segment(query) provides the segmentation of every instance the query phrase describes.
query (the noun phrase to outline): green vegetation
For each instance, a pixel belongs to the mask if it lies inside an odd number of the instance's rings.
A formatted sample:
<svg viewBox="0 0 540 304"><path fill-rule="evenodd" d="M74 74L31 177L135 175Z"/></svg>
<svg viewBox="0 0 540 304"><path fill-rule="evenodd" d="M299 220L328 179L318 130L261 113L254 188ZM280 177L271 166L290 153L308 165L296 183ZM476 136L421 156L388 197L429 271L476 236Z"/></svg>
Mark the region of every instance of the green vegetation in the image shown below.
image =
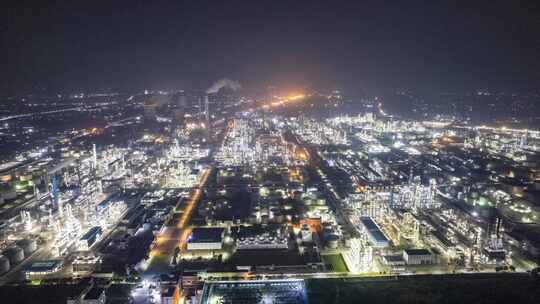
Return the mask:
<svg viewBox="0 0 540 304"><path fill-rule="evenodd" d="M328 255L321 255L322 260L329 270L336 272L348 272L348 269L344 262L343 258L342 258L341 254L330 254Z"/></svg>

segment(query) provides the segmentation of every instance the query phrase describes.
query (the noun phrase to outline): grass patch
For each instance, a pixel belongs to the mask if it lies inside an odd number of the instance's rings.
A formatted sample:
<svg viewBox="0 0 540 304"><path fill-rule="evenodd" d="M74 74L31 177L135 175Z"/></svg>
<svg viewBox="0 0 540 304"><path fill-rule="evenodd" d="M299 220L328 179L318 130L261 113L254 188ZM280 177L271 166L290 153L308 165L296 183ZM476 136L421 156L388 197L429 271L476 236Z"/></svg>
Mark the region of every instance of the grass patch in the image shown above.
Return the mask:
<svg viewBox="0 0 540 304"><path fill-rule="evenodd" d="M348 269L345 263L341 254L330 254L328 255L321 255L322 260L323 262L326 266L328 270L336 272L348 272Z"/></svg>

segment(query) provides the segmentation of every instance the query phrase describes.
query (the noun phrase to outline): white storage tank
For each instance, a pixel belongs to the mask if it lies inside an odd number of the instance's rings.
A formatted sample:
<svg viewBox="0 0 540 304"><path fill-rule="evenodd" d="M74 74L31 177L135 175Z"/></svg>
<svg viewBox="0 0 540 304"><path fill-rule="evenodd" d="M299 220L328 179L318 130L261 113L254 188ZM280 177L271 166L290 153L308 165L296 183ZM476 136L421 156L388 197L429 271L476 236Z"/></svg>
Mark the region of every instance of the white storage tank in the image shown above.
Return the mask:
<svg viewBox="0 0 540 304"><path fill-rule="evenodd" d="M13 246L9 248L4 252L5 257L6 256L7 256L9 260L11 265L14 265L20 263L23 259L24 261L24 252L22 248L18 246Z"/></svg>
<svg viewBox="0 0 540 304"><path fill-rule="evenodd" d="M0 274L2 274L8 271L9 271L10 267L10 263L9 259L5 256L4 255L0 255Z"/></svg>
<svg viewBox="0 0 540 304"><path fill-rule="evenodd" d="M18 242L18 244L22 249L25 257L26 256L27 257L37 250L37 241L34 239L25 239Z"/></svg>

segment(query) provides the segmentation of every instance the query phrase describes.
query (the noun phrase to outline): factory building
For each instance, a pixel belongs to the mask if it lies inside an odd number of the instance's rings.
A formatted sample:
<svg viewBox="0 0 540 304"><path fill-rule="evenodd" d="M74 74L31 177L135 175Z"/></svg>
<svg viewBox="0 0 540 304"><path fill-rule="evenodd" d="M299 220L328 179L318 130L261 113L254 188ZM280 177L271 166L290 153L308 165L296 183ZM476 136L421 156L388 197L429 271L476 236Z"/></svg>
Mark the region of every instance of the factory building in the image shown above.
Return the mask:
<svg viewBox="0 0 540 304"><path fill-rule="evenodd" d="M218 250L222 249L222 246L224 234L224 228L194 228L191 233L188 239L187 244L187 250Z"/></svg>
<svg viewBox="0 0 540 304"><path fill-rule="evenodd" d="M389 241L387 237L383 233L374 221L369 217L360 217L360 228L362 232L366 235L368 240L372 245L373 247L380 248L389 247Z"/></svg>
<svg viewBox="0 0 540 304"><path fill-rule="evenodd" d="M382 260L385 265L394 266L392 267L400 266L404 266L406 263L402 255L386 255L382 257Z"/></svg>
<svg viewBox="0 0 540 304"><path fill-rule="evenodd" d="M101 257L93 256L77 256L73 262L72 266L73 268L73 273L86 273L91 272L98 269L101 263Z"/></svg>
<svg viewBox="0 0 540 304"><path fill-rule="evenodd" d="M288 249L288 233L286 229L255 229L248 227L239 230L238 234L237 245L237 250L245 250L268 249Z"/></svg>
<svg viewBox="0 0 540 304"><path fill-rule="evenodd" d="M427 249L407 249L403 251L403 258L407 265L430 265L438 263L438 255L434 253Z"/></svg>
<svg viewBox="0 0 540 304"><path fill-rule="evenodd" d="M62 268L63 264L63 260L45 260L39 261L34 262L24 270L24 274L26 279L30 280L38 278L58 272Z"/></svg>
<svg viewBox="0 0 540 304"><path fill-rule="evenodd" d="M345 263L347 267L351 273L357 273L362 272L369 271L373 261L373 250L371 246L369 246L363 241L358 238L350 238L350 247L346 250L342 251L342 255Z"/></svg>
<svg viewBox="0 0 540 304"><path fill-rule="evenodd" d="M88 251L93 244L100 238L102 234L102 230L100 226L96 226L91 228L80 238L78 245L78 250L83 251Z"/></svg>

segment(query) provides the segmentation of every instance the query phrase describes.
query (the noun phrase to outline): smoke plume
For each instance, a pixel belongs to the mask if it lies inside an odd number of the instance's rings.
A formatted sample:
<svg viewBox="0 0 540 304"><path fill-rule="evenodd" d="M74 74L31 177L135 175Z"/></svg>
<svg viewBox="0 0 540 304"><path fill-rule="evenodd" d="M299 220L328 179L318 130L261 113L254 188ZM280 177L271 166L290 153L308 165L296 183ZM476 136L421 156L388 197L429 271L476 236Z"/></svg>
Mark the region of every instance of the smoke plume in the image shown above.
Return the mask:
<svg viewBox="0 0 540 304"><path fill-rule="evenodd" d="M210 88L208 88L206 92L207 94L214 93L218 92L221 88L227 87L233 90L237 90L241 88L242 87L240 83L236 81L225 78L221 79L220 79L213 84Z"/></svg>

